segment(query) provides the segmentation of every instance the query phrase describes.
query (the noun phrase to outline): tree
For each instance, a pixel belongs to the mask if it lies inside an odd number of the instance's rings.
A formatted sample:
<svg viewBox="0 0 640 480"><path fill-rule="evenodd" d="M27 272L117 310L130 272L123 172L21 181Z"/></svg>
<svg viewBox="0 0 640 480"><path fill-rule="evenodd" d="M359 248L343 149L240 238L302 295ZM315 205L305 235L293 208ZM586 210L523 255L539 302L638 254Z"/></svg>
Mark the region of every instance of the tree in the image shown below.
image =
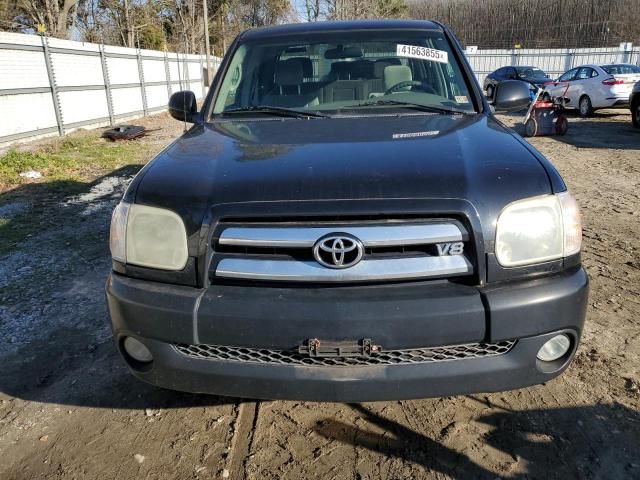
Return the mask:
<svg viewBox="0 0 640 480"><path fill-rule="evenodd" d="M401 18L405 16L407 12L407 5L405 0L305 0L305 7L308 21L318 21L319 19L338 20L363 19L388 18Z"/></svg>
<svg viewBox="0 0 640 480"><path fill-rule="evenodd" d="M35 30L43 30L49 35L60 38L66 38L68 27L71 25L70 10L77 4L78 0L19 0L16 4L16 15L13 19L25 27Z"/></svg>
<svg viewBox="0 0 640 480"><path fill-rule="evenodd" d="M174 3L168 0L79 0L76 12L76 25L81 34L83 40L124 46L157 49L163 49L167 43L166 23L169 16L168 7Z"/></svg>
<svg viewBox="0 0 640 480"><path fill-rule="evenodd" d="M324 13L322 7L323 9L323 3L325 3L320 0L305 0L305 6L307 21L310 22L315 22L319 20Z"/></svg>

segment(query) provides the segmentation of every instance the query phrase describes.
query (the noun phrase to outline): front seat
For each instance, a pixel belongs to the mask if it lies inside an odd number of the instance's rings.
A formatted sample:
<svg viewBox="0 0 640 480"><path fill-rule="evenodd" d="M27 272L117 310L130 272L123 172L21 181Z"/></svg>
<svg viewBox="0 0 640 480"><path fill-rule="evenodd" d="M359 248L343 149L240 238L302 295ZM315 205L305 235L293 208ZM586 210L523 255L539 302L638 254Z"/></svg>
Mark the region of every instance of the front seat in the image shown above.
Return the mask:
<svg viewBox="0 0 640 480"><path fill-rule="evenodd" d="M383 58L375 61L373 73L373 79L367 80L368 86L369 96L381 96L384 92L386 90L384 86L384 71L386 67L393 65L401 65L400 60L395 58Z"/></svg>
<svg viewBox="0 0 640 480"><path fill-rule="evenodd" d="M294 107L304 107L308 105L316 105L319 103L318 96L315 92L304 92L302 86L304 79L303 65L296 58L276 62L274 76L274 88L265 96L264 103L271 106Z"/></svg>
<svg viewBox="0 0 640 480"><path fill-rule="evenodd" d="M410 67L402 65L393 65L385 67L384 72L384 77L385 91L394 86L400 83L407 81L412 81L412 73Z"/></svg>

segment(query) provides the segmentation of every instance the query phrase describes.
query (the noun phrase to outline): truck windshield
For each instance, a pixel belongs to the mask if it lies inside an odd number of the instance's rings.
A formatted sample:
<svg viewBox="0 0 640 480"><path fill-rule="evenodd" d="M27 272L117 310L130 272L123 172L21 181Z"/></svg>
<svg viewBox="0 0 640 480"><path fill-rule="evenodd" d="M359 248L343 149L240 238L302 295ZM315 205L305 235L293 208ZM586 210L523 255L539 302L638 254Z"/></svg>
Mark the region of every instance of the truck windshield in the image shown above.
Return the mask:
<svg viewBox="0 0 640 480"><path fill-rule="evenodd" d="M359 30L352 31L313 33L304 37L288 36L243 42L235 51L223 78L213 108L213 114L229 115L242 112L274 114L275 108L301 112L330 114L334 112L354 109L371 111L373 107L395 109L423 107L428 111L440 113L454 112L473 113L475 109L464 75L448 41L441 30L400 31Z"/></svg>

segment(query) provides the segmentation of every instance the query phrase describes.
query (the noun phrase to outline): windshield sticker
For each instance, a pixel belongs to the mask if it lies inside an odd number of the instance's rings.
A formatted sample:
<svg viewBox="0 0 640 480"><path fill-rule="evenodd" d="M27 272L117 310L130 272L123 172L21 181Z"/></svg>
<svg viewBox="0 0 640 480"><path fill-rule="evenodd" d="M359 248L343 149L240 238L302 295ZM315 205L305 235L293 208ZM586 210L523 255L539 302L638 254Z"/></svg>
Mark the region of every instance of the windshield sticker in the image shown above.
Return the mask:
<svg viewBox="0 0 640 480"><path fill-rule="evenodd" d="M440 50L412 45L408 45L398 44L396 54L400 57L414 58L428 60L448 64L448 52Z"/></svg>
<svg viewBox="0 0 640 480"><path fill-rule="evenodd" d="M455 96L455 101L458 103L469 103L468 98L467 96Z"/></svg>
<svg viewBox="0 0 640 480"><path fill-rule="evenodd" d="M399 134L393 134L392 137L394 139L413 138L431 136L435 136L439 134L441 132L437 131L426 131L422 132L403 133Z"/></svg>

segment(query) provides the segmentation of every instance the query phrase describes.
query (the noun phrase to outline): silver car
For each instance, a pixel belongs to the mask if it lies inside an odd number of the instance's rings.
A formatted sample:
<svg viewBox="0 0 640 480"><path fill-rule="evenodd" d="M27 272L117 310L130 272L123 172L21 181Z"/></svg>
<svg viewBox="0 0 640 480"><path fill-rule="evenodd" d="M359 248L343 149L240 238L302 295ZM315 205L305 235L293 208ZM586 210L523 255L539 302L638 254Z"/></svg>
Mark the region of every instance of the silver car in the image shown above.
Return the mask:
<svg viewBox="0 0 640 480"><path fill-rule="evenodd" d="M629 98L634 84L640 80L640 67L632 64L619 64L597 65L591 64L574 68L566 72L556 80L545 84L545 92L552 97L565 97L567 108L578 109L579 114L584 117L591 116L595 110L606 108L629 108Z"/></svg>

